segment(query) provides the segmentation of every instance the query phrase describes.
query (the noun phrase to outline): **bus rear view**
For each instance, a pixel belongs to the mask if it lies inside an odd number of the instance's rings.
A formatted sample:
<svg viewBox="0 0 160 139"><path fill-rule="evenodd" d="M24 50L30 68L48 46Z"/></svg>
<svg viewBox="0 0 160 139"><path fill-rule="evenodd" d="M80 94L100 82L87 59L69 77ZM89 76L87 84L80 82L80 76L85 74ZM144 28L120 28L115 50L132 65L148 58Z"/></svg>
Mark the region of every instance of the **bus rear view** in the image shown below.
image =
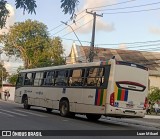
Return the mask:
<svg viewBox="0 0 160 139"><path fill-rule="evenodd" d="M118 61L115 61L115 64L113 64L113 77L112 75L113 81L111 84L112 84L108 91L109 94L107 99L109 100L108 103L106 110L107 115L119 117L143 117L145 116L145 112L144 105L146 102L146 98L148 91L148 78L149 74L148 72L148 68L144 67L143 66L131 63Z"/></svg>

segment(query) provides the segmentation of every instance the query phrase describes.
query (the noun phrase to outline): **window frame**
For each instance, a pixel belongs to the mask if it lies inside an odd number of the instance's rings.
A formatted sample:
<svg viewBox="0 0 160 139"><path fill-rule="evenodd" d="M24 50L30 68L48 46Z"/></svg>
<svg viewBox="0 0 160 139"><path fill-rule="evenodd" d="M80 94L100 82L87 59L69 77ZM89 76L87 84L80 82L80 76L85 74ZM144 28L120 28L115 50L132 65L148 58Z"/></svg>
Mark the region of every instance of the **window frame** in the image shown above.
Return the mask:
<svg viewBox="0 0 160 139"><path fill-rule="evenodd" d="M38 86L36 86L34 84L35 76L37 72L39 72L43 73L43 77L41 78L42 82L43 83L37 87L51 87L60 88L62 87L63 89L64 87L67 88L80 88L97 89L107 89L109 80L111 65L102 65L104 66L100 65L102 66L94 66L84 67L68 68L60 69L46 70L42 71L26 72L23 73L22 71L22 74L25 74L23 78L23 85L21 86L29 86L36 87ZM104 68L104 75L100 78L104 77L104 81L102 85L100 86L86 86L86 81L85 81L87 77L86 78L87 74L87 70L93 68ZM71 78L74 70L79 70L77 69L82 70L82 72L84 72L82 77L80 77L82 81L82 85L80 86L71 86L69 82L70 80L70 76ZM56 85L56 81L58 76L57 73L60 71L65 71L66 76L64 80L66 80L66 83L62 85ZM47 77L50 72L54 72L54 76L50 76L52 77L51 80L55 80L53 82L53 84L49 85L50 84L45 84ZM32 84L28 85L25 84L26 77L30 72L32 75L32 80L33 80ZM97 78L101 77L100 76L96 76L96 79ZM95 77L91 77L94 78L95 78ZM17 87L17 82L16 85ZM79 78L78 76L77 78Z"/></svg>

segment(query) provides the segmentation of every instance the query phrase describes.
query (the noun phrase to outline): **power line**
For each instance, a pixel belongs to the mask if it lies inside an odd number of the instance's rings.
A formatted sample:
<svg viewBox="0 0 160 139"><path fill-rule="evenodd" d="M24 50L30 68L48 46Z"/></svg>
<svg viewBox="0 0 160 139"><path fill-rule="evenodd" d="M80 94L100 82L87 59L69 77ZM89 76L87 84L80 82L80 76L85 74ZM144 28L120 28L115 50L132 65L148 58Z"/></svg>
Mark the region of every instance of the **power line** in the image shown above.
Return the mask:
<svg viewBox="0 0 160 139"><path fill-rule="evenodd" d="M48 32L50 32L58 28L64 24L61 24L55 27Z"/></svg>
<svg viewBox="0 0 160 139"><path fill-rule="evenodd" d="M156 5L160 3L160 2L156 2L158 3L151 3L147 4L139 5L128 7L119 8L109 9L105 9L93 10L96 11L100 11L113 10L117 10L126 9L130 9L139 7L143 7L147 6Z"/></svg>
<svg viewBox="0 0 160 139"><path fill-rule="evenodd" d="M92 21L94 19L92 19L90 20L84 24L79 27L73 30L75 31L81 28ZM62 36L63 37L68 35L72 33L73 31L70 32Z"/></svg>
<svg viewBox="0 0 160 139"><path fill-rule="evenodd" d="M61 24L53 28L48 32L50 32L58 28L64 24ZM83 13L85 10L84 10L79 13L74 15L76 15L77 16ZM67 22L71 21L69 20L67 21L65 22Z"/></svg>
<svg viewBox="0 0 160 139"><path fill-rule="evenodd" d="M52 35L50 36L53 36L66 29L68 27L64 27L64 28L60 30Z"/></svg>
<svg viewBox="0 0 160 139"><path fill-rule="evenodd" d="M145 57L146 56L149 56L153 54L154 54L155 57L156 55L159 56L160 54L159 52L151 52L145 51L131 50L124 50L118 49L106 48L108 49L104 48L99 48L101 47L95 49L96 52L98 49L106 49L105 51L107 51L107 49L110 50L112 51L113 50L114 51L110 53L110 54L115 55L119 55L119 54L123 55L127 55L131 53L132 54L137 53L140 52L138 53L143 53ZM118 50L119 50L118 54L117 51ZM116 49L116 52L113 52L115 51ZM89 48L88 47L88 49L89 49ZM107 54L107 53L106 52L106 54ZM147 55L147 53L148 53L148 54Z"/></svg>
<svg viewBox="0 0 160 139"><path fill-rule="evenodd" d="M129 48L136 48L143 47L156 46L160 46L160 43L156 44L143 45L136 46L126 47Z"/></svg>
<svg viewBox="0 0 160 139"><path fill-rule="evenodd" d="M52 35L53 36L64 30L68 28L69 27L66 27L62 29ZM86 14L84 15L75 21L76 22L80 20L86 16L88 14ZM70 23L70 26L74 24L73 22L71 25Z"/></svg>
<svg viewBox="0 0 160 139"><path fill-rule="evenodd" d="M127 12L123 11L125 12L121 12L107 13L102 13L105 14L123 14L136 13L143 12L152 11L159 10L160 8L156 8L152 9L148 9L144 10L130 11L125 11Z"/></svg>
<svg viewBox="0 0 160 139"><path fill-rule="evenodd" d="M133 48L137 48L136 49L138 48L147 47L147 49L138 49L139 50L155 50L153 51L158 50L160 50L156 48L160 48L160 47L152 47L155 46L160 46L160 43L157 43L155 44L141 45L136 46L138 45L132 46L127 46L127 49ZM125 50L125 48L123 49L122 47L121 50ZM144 44L146 44L145 42ZM117 47L116 49L118 49ZM99 45L100 47L100 44ZM119 45L120 45L120 44L119 43ZM148 48L149 47L151 48Z"/></svg>
<svg viewBox="0 0 160 139"><path fill-rule="evenodd" d="M112 6L119 5L131 2L135 1L137 0L131 0L122 2L119 3L111 4L103 6L94 7L90 8L86 8L89 9L94 9L106 7Z"/></svg>
<svg viewBox="0 0 160 139"><path fill-rule="evenodd" d="M74 41L78 41L78 40L66 38L63 38L59 37L63 40L69 40ZM82 42L90 43L91 42L87 41L79 40Z"/></svg>
<svg viewBox="0 0 160 139"><path fill-rule="evenodd" d="M149 43L160 42L160 40L153 40L149 41L142 41L138 42L140 41L134 42L126 42L116 43L112 44L114 43L108 44L96 44L99 45L115 45L128 44L137 44L146 43L144 44Z"/></svg>
<svg viewBox="0 0 160 139"><path fill-rule="evenodd" d="M113 50L117 50L122 51L117 54L126 54L126 52L127 50L130 54L130 52L134 53L135 51L135 53L139 52L143 52L154 53L158 53L159 56L160 54L160 53L156 52L152 52L155 51L159 51L160 49L160 47L156 47L156 48L142 49L132 50L127 49L123 49L113 48L115 49L111 48L106 48L108 49ZM101 48L104 49L105 49L105 48ZM125 51L125 52L124 53L124 51Z"/></svg>
<svg viewBox="0 0 160 139"><path fill-rule="evenodd" d="M92 9L105 7L118 5L127 3L132 2L137 0L130 0L128 1L122 2L114 4L113 4L102 6L89 8L86 9ZM64 24L61 24L55 27L48 32L50 32L58 28ZM86 10L83 10L79 13L74 15L76 15L76 16L80 15L87 10L85 9ZM54 35L62 31L63 30L65 29L63 29L59 31L54 34ZM67 22L70 21L69 19ZM78 18L77 22L79 20ZM81 18L80 17L80 19L81 19Z"/></svg>

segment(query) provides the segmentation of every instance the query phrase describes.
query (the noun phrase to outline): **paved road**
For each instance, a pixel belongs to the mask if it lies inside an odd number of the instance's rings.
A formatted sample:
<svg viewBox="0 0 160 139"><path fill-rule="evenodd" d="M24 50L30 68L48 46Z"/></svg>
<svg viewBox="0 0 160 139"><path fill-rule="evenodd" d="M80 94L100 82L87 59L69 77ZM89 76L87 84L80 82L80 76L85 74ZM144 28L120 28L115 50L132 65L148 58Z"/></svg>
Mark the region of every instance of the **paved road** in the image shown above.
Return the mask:
<svg viewBox="0 0 160 139"><path fill-rule="evenodd" d="M61 117L58 111L54 111L51 113L47 113L44 108L31 107L31 110L27 110L23 109L22 105L17 104L9 102L0 101L0 130L8 130L6 129L15 130L29 130L27 129L34 130L85 130L156 130L160 130L160 125L155 123L149 122L148 123L148 119L125 119L107 118L103 117L97 122L89 122L86 118L85 116L77 115L75 119Z"/></svg>
<svg viewBox="0 0 160 139"><path fill-rule="evenodd" d="M31 107L31 110L25 110L22 105L11 102L0 101L0 130L160 130L159 118L158 120L154 119L150 119L144 118L145 119L140 118L130 119L120 119L107 117L102 117L99 121L95 122L92 122L88 121L86 117L82 115L76 115L75 119L61 117L58 111L54 111L51 113L47 113L45 109L41 108L33 107ZM78 139L81 138L80 136ZM70 138L72 137L67 137ZM89 137L92 138L94 137Z"/></svg>

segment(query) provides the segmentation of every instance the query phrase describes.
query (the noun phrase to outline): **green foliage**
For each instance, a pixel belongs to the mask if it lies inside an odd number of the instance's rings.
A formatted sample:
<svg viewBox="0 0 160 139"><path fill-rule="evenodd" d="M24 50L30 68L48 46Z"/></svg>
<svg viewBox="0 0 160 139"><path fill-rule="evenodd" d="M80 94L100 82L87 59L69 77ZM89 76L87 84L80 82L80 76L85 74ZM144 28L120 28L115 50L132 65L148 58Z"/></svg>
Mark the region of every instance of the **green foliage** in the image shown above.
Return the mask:
<svg viewBox="0 0 160 139"><path fill-rule="evenodd" d="M24 70L24 67L20 66L19 66L17 70L17 73L13 74L9 76L8 75L8 79L7 77L9 83L13 85L16 85L16 83L18 76L20 70Z"/></svg>
<svg viewBox="0 0 160 139"><path fill-rule="evenodd" d="M42 52L41 55L40 54L38 65L37 63L36 67L45 67L49 66L60 65L65 64L65 61L63 56L64 52L63 45L62 47L62 42L59 37L56 37L50 40L50 45L43 54Z"/></svg>
<svg viewBox="0 0 160 139"><path fill-rule="evenodd" d="M64 52L64 50L62 46L62 42L60 38L58 37L56 37L51 40L51 44L50 57L52 58L53 64L54 65L58 65L65 64L65 60L63 56Z"/></svg>
<svg viewBox="0 0 160 139"><path fill-rule="evenodd" d="M71 17L72 20L75 12L75 9L77 6L79 2L79 0L61 0L61 4L62 2L61 7L62 9L63 7L63 11L65 14L69 14L68 13L72 16Z"/></svg>
<svg viewBox="0 0 160 139"><path fill-rule="evenodd" d="M7 17L9 16L9 12L6 7L5 4L6 6L7 1L3 0L1 0L0 3L0 28L3 28L5 26Z"/></svg>
<svg viewBox="0 0 160 139"><path fill-rule="evenodd" d="M11 28L8 33L9 34L1 35L0 38L0 42L4 44L4 46L5 46L3 50L5 51L6 55L10 56L15 55L13 56L20 57L24 62L24 68L31 68L44 67L53 65L57 65L64 64L63 54L64 52L62 45L62 41L58 37L51 39L49 37L46 25L37 21L26 20L25 22L15 23Z"/></svg>
<svg viewBox="0 0 160 139"><path fill-rule="evenodd" d="M18 8L22 8L23 10L23 12L27 11L29 11L27 12L32 14L33 12L36 13L35 10L36 6L37 8L36 1L34 0L15 0L16 4L15 2L16 8L17 9Z"/></svg>
<svg viewBox="0 0 160 139"><path fill-rule="evenodd" d="M148 93L148 97L149 101L153 102L157 102L155 101L160 100L160 89L157 87L152 87L150 90L149 95Z"/></svg>
<svg viewBox="0 0 160 139"><path fill-rule="evenodd" d="M35 10L36 6L37 8L36 1L34 0L15 0L16 9L17 8L22 8L25 14L25 11L29 11L27 12L32 14L33 12L36 13ZM9 18L9 11L6 7L7 1L5 0L1 0L0 3L0 28L3 29L1 28L5 27L6 22L7 18L8 16Z"/></svg>
<svg viewBox="0 0 160 139"><path fill-rule="evenodd" d="M2 42L5 46L4 49L5 53L9 56L14 55L17 57L20 57L24 62L24 67L27 68L32 68L34 64L35 65L36 65L40 58L42 53L46 51L46 49L50 44L50 39L49 39L46 25L37 21L26 20L25 22L15 23L11 28L8 33L9 34L4 35L1 38L1 44Z"/></svg>
<svg viewBox="0 0 160 139"><path fill-rule="evenodd" d="M3 76L3 80L6 80L7 76L8 78L8 73L5 68L5 66L4 68L2 64L0 64L0 86L2 86L2 74ZM3 72L2 73L2 71L3 71Z"/></svg>
<svg viewBox="0 0 160 139"><path fill-rule="evenodd" d="M10 84L15 85L18 77L18 74L13 74L8 77L8 81Z"/></svg>

